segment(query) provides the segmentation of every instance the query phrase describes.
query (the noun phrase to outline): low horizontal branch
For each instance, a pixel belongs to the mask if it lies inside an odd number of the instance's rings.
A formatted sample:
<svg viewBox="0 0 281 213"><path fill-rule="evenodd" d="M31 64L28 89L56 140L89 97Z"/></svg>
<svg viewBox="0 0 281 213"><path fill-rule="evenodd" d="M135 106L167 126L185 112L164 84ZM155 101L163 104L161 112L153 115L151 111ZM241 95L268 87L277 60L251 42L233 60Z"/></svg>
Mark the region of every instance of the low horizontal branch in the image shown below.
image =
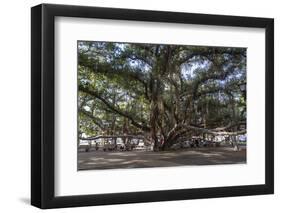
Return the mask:
<svg viewBox="0 0 281 213"><path fill-rule="evenodd" d="M86 88L80 85L79 86L79 91L86 93L93 96L98 99L109 108L109 109L118 114L121 116L128 118L131 121L132 125L136 126L138 128L142 129L144 131L150 131L150 128L147 126L141 124L137 122L133 116L125 112L124 112L120 109L114 106L104 98L97 92L93 90Z"/></svg>
<svg viewBox="0 0 281 213"><path fill-rule="evenodd" d="M135 136L137 135L108 135L104 136L100 135L99 136L84 138L81 137L78 139L83 140L96 140L102 138L108 139L109 138L130 138L143 139L146 137L139 135Z"/></svg>

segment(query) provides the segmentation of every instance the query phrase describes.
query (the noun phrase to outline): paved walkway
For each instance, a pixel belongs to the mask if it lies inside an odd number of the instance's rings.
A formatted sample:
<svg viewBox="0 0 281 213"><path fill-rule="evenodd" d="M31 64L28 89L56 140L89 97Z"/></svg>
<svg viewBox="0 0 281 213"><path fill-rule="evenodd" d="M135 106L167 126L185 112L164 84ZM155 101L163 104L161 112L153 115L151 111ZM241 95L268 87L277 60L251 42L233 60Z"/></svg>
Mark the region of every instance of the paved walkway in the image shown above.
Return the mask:
<svg viewBox="0 0 281 213"><path fill-rule="evenodd" d="M217 148L197 148L175 151L154 152L152 151L129 151L119 152L115 151L109 152L98 151L84 152L78 152L78 170L103 169L130 168L137 168L160 167L180 166L187 165L193 166L198 165L206 165L229 164L237 164L246 163L246 150L244 149L241 151L233 151L233 149L225 147L221 147Z"/></svg>

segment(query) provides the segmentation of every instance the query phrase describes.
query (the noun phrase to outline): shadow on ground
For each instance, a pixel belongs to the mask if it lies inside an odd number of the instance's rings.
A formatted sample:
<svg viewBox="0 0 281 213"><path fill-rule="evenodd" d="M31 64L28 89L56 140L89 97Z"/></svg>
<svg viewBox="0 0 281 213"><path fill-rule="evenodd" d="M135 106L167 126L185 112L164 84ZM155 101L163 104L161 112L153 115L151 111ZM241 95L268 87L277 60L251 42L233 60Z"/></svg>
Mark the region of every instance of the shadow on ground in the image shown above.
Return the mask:
<svg viewBox="0 0 281 213"><path fill-rule="evenodd" d="M120 152L105 152L101 151L83 152L78 153L78 170L103 169L131 168L141 168L158 167L181 166L188 165L192 166L201 165L208 165L231 164L239 164L246 163L246 149L239 151L234 151L230 148L221 147L219 148L199 148L176 151L155 152L149 151L142 151Z"/></svg>

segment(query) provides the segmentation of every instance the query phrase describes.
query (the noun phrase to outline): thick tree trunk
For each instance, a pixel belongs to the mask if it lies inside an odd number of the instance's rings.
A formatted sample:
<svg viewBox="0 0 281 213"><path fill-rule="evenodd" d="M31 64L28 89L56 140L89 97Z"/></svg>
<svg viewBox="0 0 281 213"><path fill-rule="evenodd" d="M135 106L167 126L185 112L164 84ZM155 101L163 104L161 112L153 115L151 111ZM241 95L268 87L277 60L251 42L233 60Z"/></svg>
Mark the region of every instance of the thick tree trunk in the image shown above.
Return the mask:
<svg viewBox="0 0 281 213"><path fill-rule="evenodd" d="M233 145L234 151L240 151L240 149L239 145L237 141L237 136L235 135L231 137L233 138Z"/></svg>
<svg viewBox="0 0 281 213"><path fill-rule="evenodd" d="M153 149L153 151L160 151L160 146L157 136L154 136L152 139L154 144Z"/></svg>
<svg viewBox="0 0 281 213"><path fill-rule="evenodd" d="M153 146L153 150L155 151L159 151L160 144L159 143L157 135L157 128L156 124L157 114L155 108L156 107L152 105L152 108L150 118L151 131L150 133L152 141L154 145Z"/></svg>
<svg viewBox="0 0 281 213"><path fill-rule="evenodd" d="M170 140L165 139L162 147L162 151L166 151L170 149L168 148L170 148L172 144Z"/></svg>
<svg viewBox="0 0 281 213"><path fill-rule="evenodd" d="M159 143L157 133L158 135L157 122L159 112L157 103L157 99L156 90L153 94L151 102L150 120L151 132L151 138L154 144L153 149L155 151L159 151L160 145Z"/></svg>

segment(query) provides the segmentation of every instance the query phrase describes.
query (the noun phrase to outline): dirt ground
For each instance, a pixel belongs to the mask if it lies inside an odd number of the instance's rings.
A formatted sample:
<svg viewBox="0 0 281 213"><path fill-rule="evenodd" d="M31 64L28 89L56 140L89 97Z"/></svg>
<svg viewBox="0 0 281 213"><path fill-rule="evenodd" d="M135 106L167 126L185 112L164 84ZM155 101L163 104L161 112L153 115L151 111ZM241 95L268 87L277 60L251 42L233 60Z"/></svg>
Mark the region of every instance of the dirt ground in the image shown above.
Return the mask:
<svg viewBox="0 0 281 213"><path fill-rule="evenodd" d="M246 150L245 148L240 151L235 151L231 148L227 147L220 147L216 148L196 148L183 150L173 151L156 152L150 151L127 151L119 152L115 151L109 152L98 151L84 152L78 152L78 170L105 169L132 168L166 167L177 166L182 166L187 165L191 166L206 165L233 164L246 164Z"/></svg>

